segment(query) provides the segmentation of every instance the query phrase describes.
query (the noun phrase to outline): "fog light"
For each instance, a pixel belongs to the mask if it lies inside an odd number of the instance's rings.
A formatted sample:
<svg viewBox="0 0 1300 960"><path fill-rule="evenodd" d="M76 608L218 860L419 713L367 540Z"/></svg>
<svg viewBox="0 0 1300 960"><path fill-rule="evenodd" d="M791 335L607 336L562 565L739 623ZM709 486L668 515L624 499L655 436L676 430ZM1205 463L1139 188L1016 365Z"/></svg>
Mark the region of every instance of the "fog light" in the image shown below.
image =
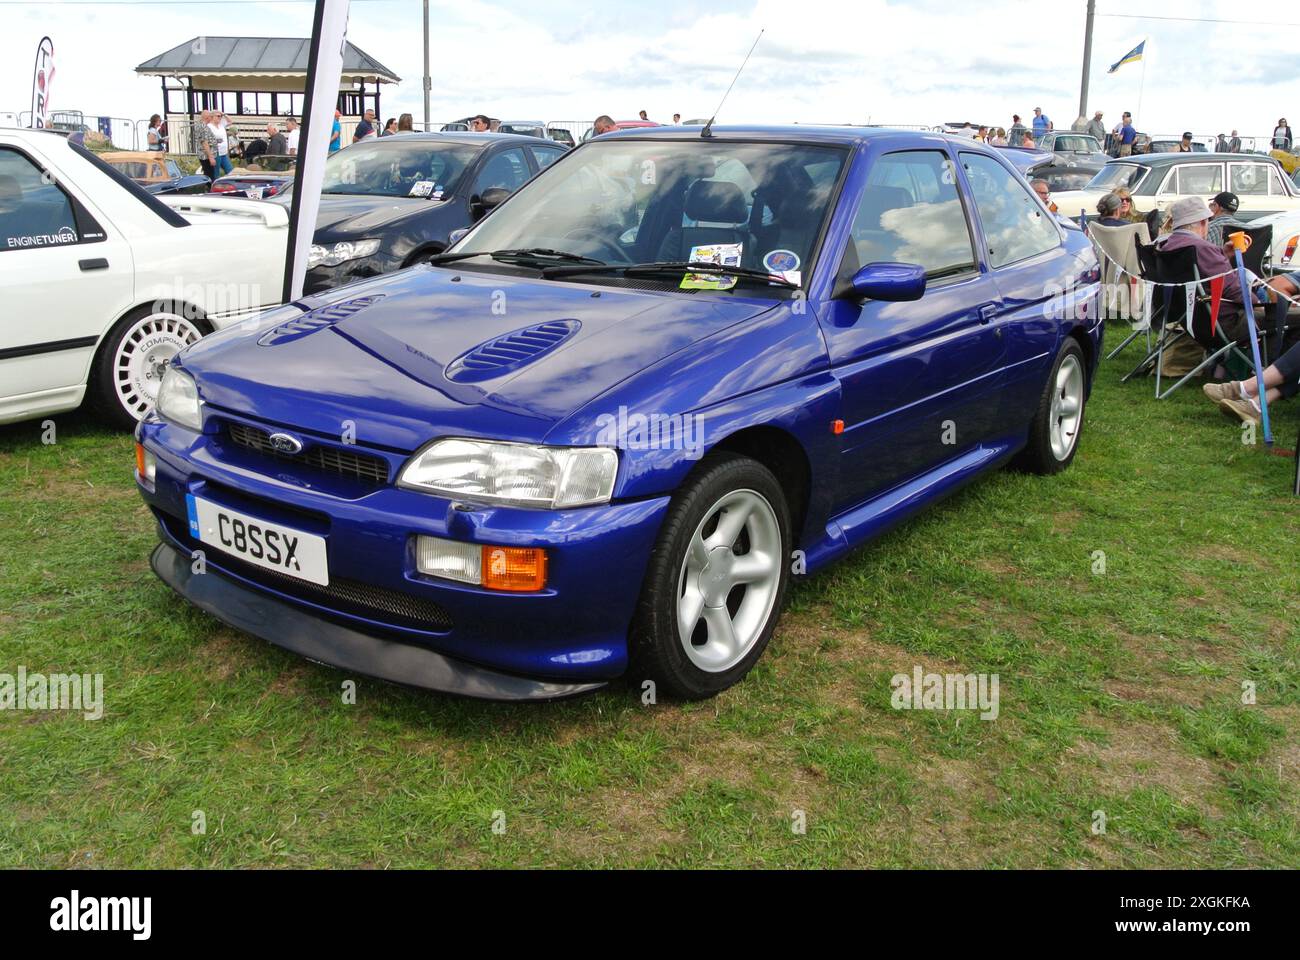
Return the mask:
<svg viewBox="0 0 1300 960"><path fill-rule="evenodd" d="M145 449L138 441L135 445L136 459L136 467L138 476L150 483L154 483L156 471L156 459L154 455Z"/></svg>
<svg viewBox="0 0 1300 960"><path fill-rule="evenodd" d="M417 539L417 570L423 574L481 586L489 589L516 592L534 592L545 587L547 559L545 549L479 545L420 535Z"/></svg>

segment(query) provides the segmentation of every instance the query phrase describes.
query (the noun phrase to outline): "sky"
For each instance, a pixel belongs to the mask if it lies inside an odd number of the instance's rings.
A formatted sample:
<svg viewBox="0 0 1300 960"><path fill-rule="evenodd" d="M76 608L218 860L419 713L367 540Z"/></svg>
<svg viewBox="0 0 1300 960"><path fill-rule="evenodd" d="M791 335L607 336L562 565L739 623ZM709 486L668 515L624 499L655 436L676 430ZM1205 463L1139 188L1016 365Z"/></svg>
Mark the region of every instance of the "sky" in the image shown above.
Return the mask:
<svg viewBox="0 0 1300 960"><path fill-rule="evenodd" d="M574 0L432 0L431 5L432 121L445 121L480 112L504 119L589 120L601 112L629 120L644 108L654 120L710 116L760 29L766 31L720 115L720 122L936 124L964 120L1010 126L1012 112L1028 119L1037 105L1062 129L1078 114L1086 0L982 0L962 5L946 0L692 0L578 2ZM1128 108L1146 133L1210 136L1236 128L1245 136L1267 136L1289 110L1300 127L1300 9L1214 0L1097 0L1089 110L1102 109L1109 127ZM304 0L0 0L0 112L30 109L32 63L38 41L48 33L57 53L53 108L142 119L162 109L158 78L136 76L136 64L200 35L308 36L313 4ZM403 78L383 93L383 118L406 112L422 119L421 0L352 0L348 39ZM1106 69L1145 37L1147 59L1108 76ZM1170 17L1249 22L1188 22Z"/></svg>

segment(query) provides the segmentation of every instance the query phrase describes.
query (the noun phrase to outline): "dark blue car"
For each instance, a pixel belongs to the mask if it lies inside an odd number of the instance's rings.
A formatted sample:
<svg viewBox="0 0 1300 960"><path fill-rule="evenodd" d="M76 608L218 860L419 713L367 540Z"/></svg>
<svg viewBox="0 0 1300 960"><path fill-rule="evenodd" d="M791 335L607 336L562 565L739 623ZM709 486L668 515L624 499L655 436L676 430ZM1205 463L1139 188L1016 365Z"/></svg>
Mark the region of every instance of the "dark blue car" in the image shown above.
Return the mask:
<svg viewBox="0 0 1300 960"><path fill-rule="evenodd" d="M706 698L743 678L771 638L791 576L815 571L979 475L1011 461L1048 475L1072 463L1101 344L1097 263L1083 234L1049 215L1001 151L940 135L888 130L735 127L639 129L592 139L521 188L438 260L286 306L193 344L168 368L155 413L138 428L137 481L161 531L152 567L173 589L226 623L315 660L410 685L493 699L542 699L581 693L621 677L680 698Z"/></svg>

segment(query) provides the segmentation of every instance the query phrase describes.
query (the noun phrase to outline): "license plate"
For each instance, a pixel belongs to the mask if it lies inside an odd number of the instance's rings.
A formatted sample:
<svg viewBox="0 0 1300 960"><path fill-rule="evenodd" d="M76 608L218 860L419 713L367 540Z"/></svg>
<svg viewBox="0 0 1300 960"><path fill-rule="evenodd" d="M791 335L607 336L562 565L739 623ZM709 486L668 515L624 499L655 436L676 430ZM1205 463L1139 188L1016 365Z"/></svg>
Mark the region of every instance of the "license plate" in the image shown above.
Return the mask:
<svg viewBox="0 0 1300 960"><path fill-rule="evenodd" d="M324 538L243 513L191 495L187 495L190 534L196 539L253 565L322 585L329 585L326 543Z"/></svg>
<svg viewBox="0 0 1300 960"><path fill-rule="evenodd" d="M256 187L248 189L248 197L256 199L262 199L264 194L264 187Z"/></svg>

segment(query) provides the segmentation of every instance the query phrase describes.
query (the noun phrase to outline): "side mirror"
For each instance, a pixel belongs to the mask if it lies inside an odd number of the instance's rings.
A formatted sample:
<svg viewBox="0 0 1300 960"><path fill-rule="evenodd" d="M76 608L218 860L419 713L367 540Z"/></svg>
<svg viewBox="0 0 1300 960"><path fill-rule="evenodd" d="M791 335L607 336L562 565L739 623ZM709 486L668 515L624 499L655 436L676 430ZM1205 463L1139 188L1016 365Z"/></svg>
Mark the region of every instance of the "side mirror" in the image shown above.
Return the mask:
<svg viewBox="0 0 1300 960"><path fill-rule="evenodd" d="M470 204L471 208L475 215L479 217L483 216L502 203L511 195L511 191L502 187L491 187L484 190L482 194L471 197Z"/></svg>
<svg viewBox="0 0 1300 960"><path fill-rule="evenodd" d="M448 239L448 247L455 244L469 232L469 228L460 228L450 233Z"/></svg>
<svg viewBox="0 0 1300 960"><path fill-rule="evenodd" d="M926 270L919 265L900 263L871 263L857 271L842 290L837 292L837 296L860 301L866 299L890 302L916 301L922 297L926 288Z"/></svg>

